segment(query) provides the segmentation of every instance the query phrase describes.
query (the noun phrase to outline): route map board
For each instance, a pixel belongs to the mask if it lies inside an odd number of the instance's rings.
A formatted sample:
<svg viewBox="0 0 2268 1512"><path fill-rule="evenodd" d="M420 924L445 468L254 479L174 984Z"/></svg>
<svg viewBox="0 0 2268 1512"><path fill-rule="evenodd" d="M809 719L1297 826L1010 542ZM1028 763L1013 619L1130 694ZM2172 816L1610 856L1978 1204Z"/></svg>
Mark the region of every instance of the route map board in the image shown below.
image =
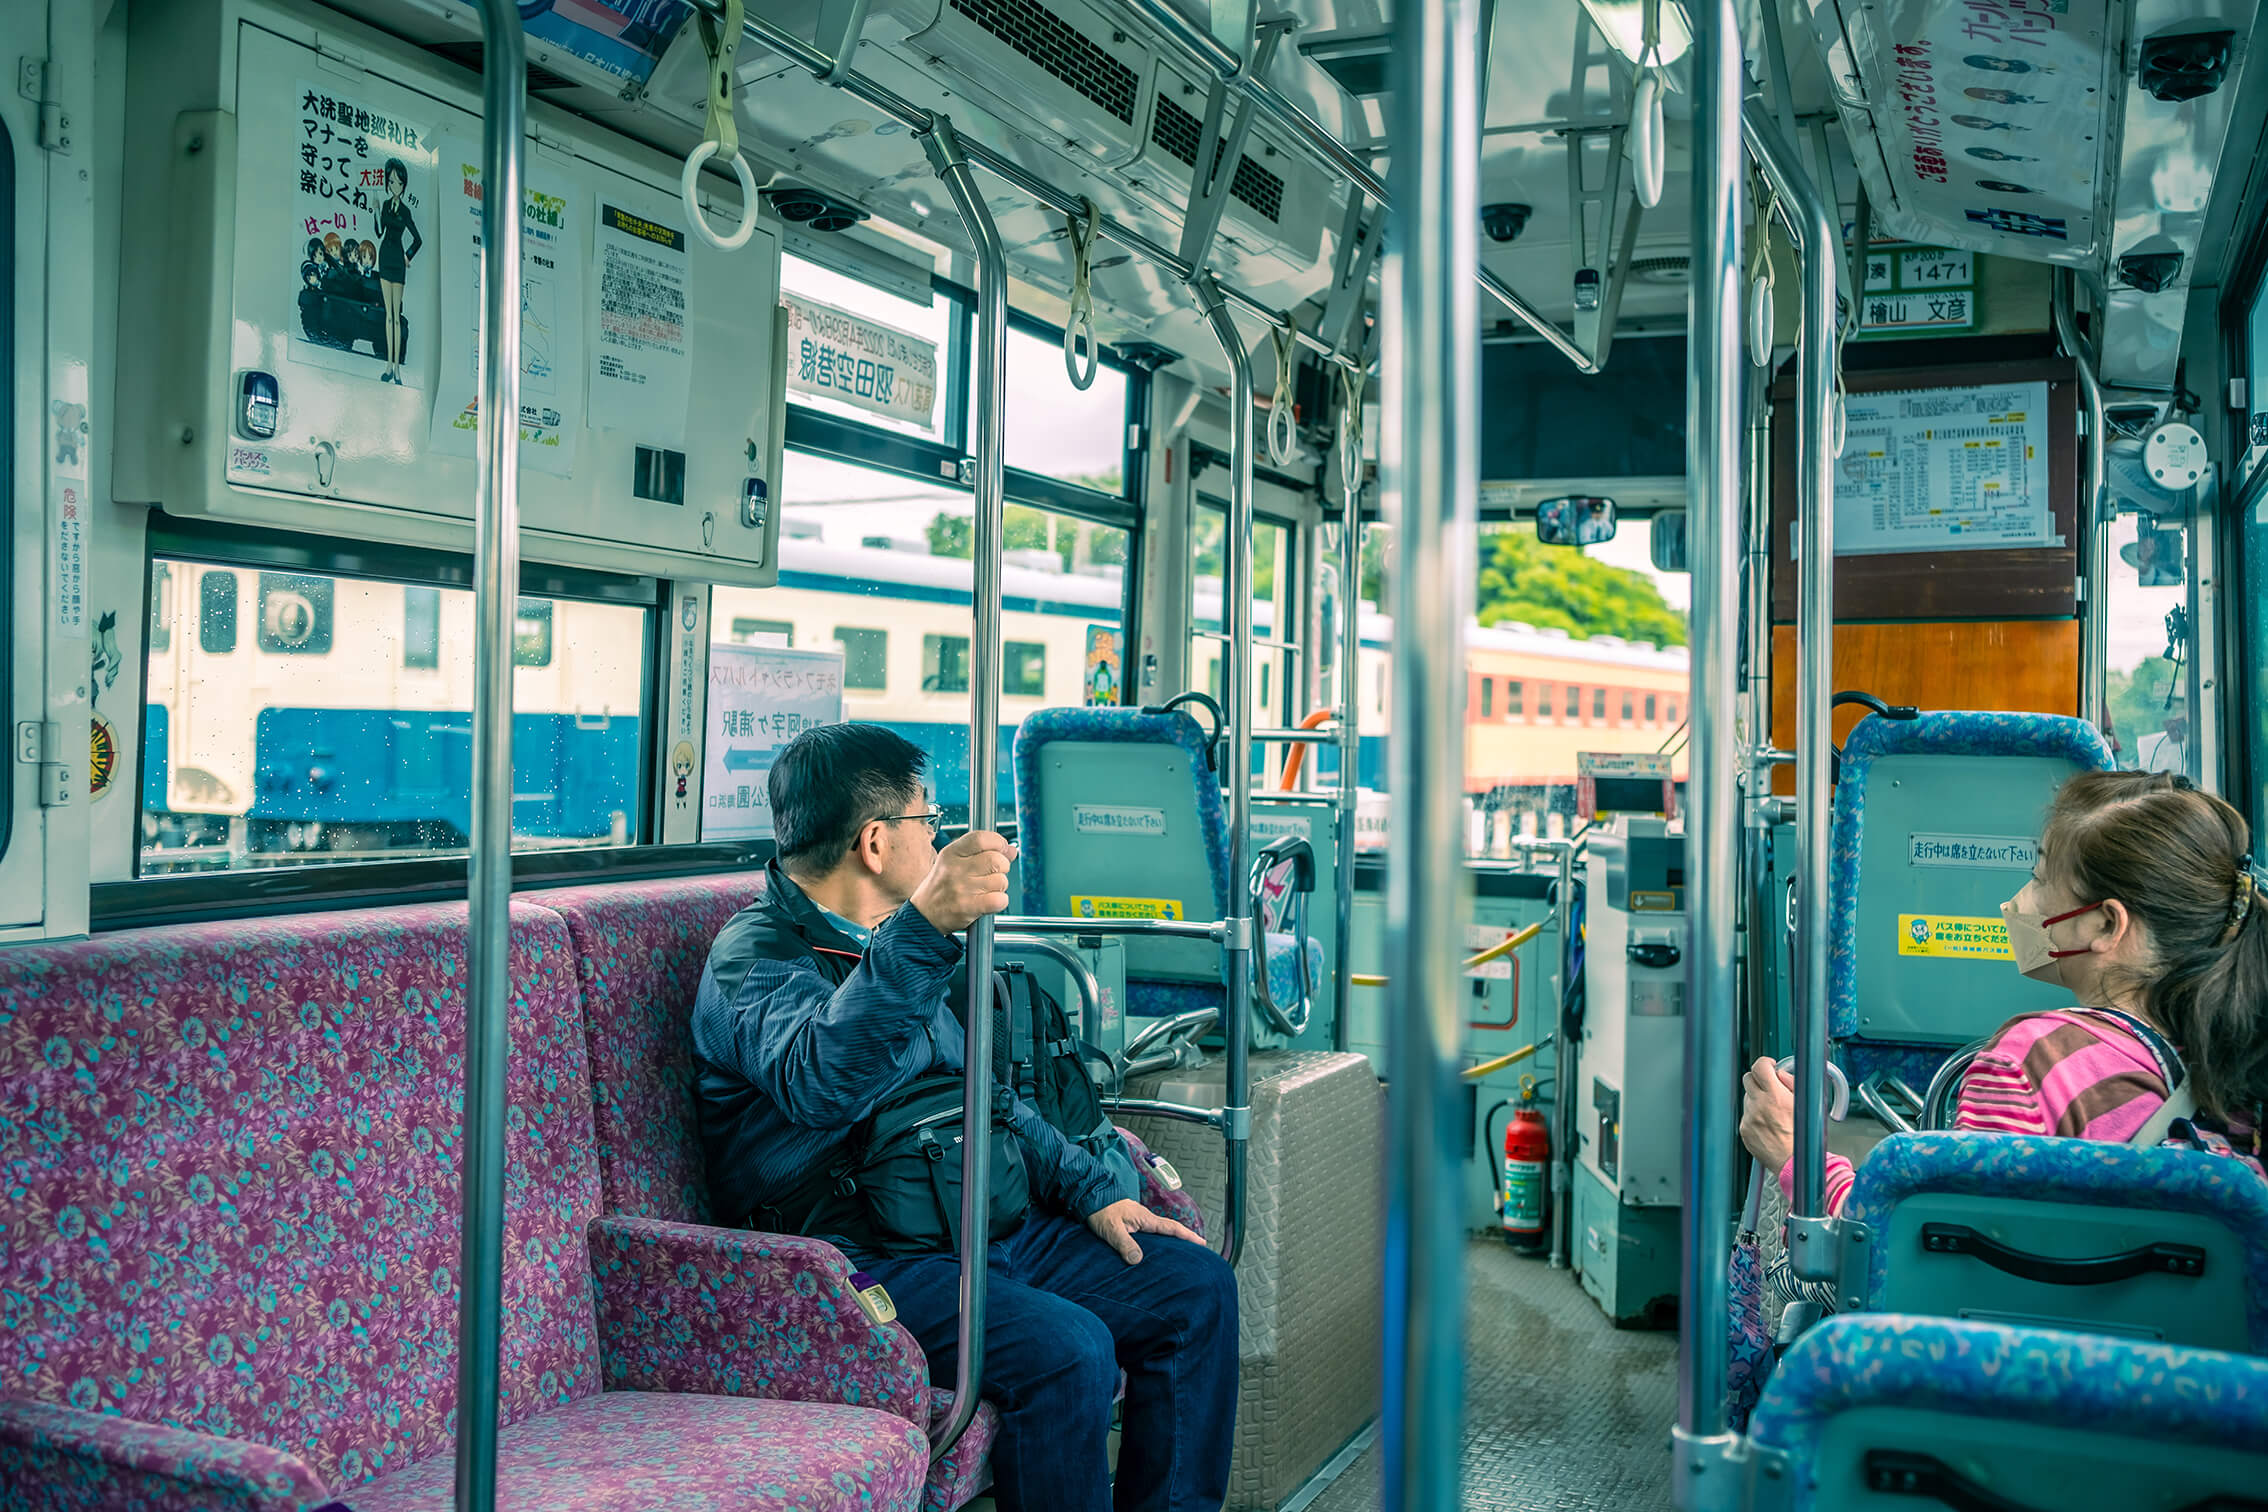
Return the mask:
<svg viewBox="0 0 2268 1512"><path fill-rule="evenodd" d="M1848 395L1847 438L1837 466L1835 493L1837 555L2029 548L2063 545L2055 532L2049 471L2048 384L2044 382Z"/></svg>

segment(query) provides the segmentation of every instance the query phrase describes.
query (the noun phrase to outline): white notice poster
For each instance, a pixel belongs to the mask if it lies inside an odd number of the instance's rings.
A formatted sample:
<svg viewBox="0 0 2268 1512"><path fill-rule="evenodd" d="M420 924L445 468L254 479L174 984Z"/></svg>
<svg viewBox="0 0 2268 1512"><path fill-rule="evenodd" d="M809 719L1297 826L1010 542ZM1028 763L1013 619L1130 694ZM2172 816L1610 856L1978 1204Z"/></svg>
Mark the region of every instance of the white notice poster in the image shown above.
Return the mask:
<svg viewBox="0 0 2268 1512"><path fill-rule="evenodd" d="M704 841L770 838L773 832L767 778L780 749L805 729L843 720L843 653L822 651L718 642L710 647L701 837Z"/></svg>
<svg viewBox="0 0 2268 1512"><path fill-rule="evenodd" d="M576 434L582 427L580 383L582 368L581 240L564 186L532 177L524 191L520 414L521 462L526 467L562 477L571 474ZM474 456L477 425L481 288L482 175L479 143L451 137L442 146L443 209L435 222L442 263L442 373L433 414L432 451L443 455Z"/></svg>
<svg viewBox="0 0 2268 1512"><path fill-rule="evenodd" d="M937 383L935 347L929 340L799 295L785 294L782 299L789 312L789 392L825 397L898 420L925 426L931 423Z"/></svg>
<svg viewBox="0 0 2268 1512"><path fill-rule="evenodd" d="M1839 462L1834 492L1837 555L2054 546L2063 542L2055 533L2049 480L2046 382L2002 386L1858 394L1847 398L1847 440Z"/></svg>
<svg viewBox="0 0 2268 1512"><path fill-rule="evenodd" d="M688 232L665 217L640 215L599 198L593 258L597 269L590 380L591 403L599 424L631 432L646 443L682 450L692 377L687 328Z"/></svg>

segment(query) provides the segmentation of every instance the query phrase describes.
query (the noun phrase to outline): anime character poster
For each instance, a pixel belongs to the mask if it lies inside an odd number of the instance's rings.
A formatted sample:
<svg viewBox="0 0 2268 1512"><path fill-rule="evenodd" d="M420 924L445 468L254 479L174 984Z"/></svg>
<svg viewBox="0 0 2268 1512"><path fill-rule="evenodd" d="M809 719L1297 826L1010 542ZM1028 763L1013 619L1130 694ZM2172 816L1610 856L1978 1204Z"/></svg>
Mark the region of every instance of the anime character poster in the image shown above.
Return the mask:
<svg viewBox="0 0 2268 1512"><path fill-rule="evenodd" d="M1084 686L1084 703L1091 707L1111 707L1119 704L1122 662L1119 631L1107 627L1090 625L1087 629Z"/></svg>
<svg viewBox="0 0 2268 1512"><path fill-rule="evenodd" d="M432 340L432 333L415 329L407 311L428 306L415 291L430 278L428 242L436 145L428 122L403 118L325 83L301 79L297 85L289 260L297 271L291 346L295 360L384 383L419 387L411 346Z"/></svg>

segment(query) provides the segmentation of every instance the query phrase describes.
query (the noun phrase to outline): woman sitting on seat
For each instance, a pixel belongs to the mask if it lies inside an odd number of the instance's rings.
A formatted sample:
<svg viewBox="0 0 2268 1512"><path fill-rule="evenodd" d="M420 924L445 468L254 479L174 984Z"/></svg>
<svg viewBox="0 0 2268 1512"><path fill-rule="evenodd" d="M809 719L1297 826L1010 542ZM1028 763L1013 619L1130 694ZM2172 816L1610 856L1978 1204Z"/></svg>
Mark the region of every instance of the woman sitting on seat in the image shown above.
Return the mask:
<svg viewBox="0 0 2268 1512"><path fill-rule="evenodd" d="M2003 908L2018 970L2069 990L2074 1006L2017 1016L2001 1027L1967 1070L1961 1085L1955 1128L2081 1138L2144 1146L2159 1144L2185 1119L2199 1142L2220 1145L2220 1131L2233 1131L2237 1153L2257 1155L2258 1106L2268 1093L2268 878L2252 863L2248 825L2233 807L2173 774L2086 772L2065 783L2052 804L2031 882ZM1792 1085L1768 1058L1748 1070L1741 1134L1747 1149L1792 1191ZM1854 1181L1850 1161L1828 1157L1827 1209L1839 1213Z"/></svg>

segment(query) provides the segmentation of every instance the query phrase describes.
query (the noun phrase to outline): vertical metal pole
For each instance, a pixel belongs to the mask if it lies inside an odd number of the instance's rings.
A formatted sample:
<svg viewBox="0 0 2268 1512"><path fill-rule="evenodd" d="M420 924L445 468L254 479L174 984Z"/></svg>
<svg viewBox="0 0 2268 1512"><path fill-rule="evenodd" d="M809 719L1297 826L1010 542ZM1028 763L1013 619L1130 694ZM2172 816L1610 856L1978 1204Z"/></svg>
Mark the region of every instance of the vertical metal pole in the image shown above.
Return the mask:
<svg viewBox="0 0 2268 1512"><path fill-rule="evenodd" d="M1803 301L1797 417L1799 550L1799 647L1796 733L1801 917L1798 934L1799 992L1792 1023L1796 1082L1794 1219L1824 1219L1827 1102L1829 873L1832 650L1834 623L1834 350L1838 320L1836 297L1841 239L1832 209L1802 169L1795 144L1780 133L1760 103L1750 100L1742 115L1748 147L1790 214L1802 263ZM1832 1266L1820 1234L1791 1229L1791 1257L1798 1274L1810 1279Z"/></svg>
<svg viewBox="0 0 2268 1512"><path fill-rule="evenodd" d="M1340 627L1342 673L1339 742L1339 847L1336 863L1338 919L1338 952L1332 1040L1332 1049L1344 1053L1349 1047L1352 980L1352 918L1356 880L1359 779L1360 631L1359 623L1362 556L1361 488L1345 490L1340 558L1342 621Z"/></svg>
<svg viewBox="0 0 2268 1512"><path fill-rule="evenodd" d="M973 435L975 467L974 487L969 822L971 830L991 831L996 825L999 713L1003 666L1001 586L1004 461L1006 262L1000 238L948 118L939 114L921 139L935 171L953 200L974 246L978 263ZM989 1128L993 1110L991 1001L994 919L979 918L967 931L965 964L971 999L965 1035L959 1306L954 1411L949 1421L931 1428L931 1462L943 1460L974 1418L983 1374L988 1272Z"/></svg>
<svg viewBox="0 0 2268 1512"><path fill-rule="evenodd" d="M471 826L468 883L468 1010L465 1033L455 1496L458 1512L488 1512L495 1504L506 1141L513 776L513 638L519 582L517 488L521 360L523 181L526 123L524 37L513 0L484 0L482 286L475 509L476 557Z"/></svg>
<svg viewBox="0 0 2268 1512"><path fill-rule="evenodd" d="M1680 1393L1673 1474L1674 1504L1683 1509L1725 1501L1738 1492L1723 1458L1731 1443L1726 1416L1728 1288L1732 1233L1736 1082L1736 921L1731 901L1738 884L1738 755L1730 722L1737 689L1738 572L1741 547L1741 396L1746 364L1741 329L1743 268L1740 205L1742 66L1733 0L1700 0L1694 12L1691 302L1688 387L1688 467L1693 578L1690 770L1686 834L1690 934L1686 1027L1687 1137L1682 1201L1684 1283L1680 1322Z"/></svg>
<svg viewBox="0 0 2268 1512"><path fill-rule="evenodd" d="M1457 1080L1463 1032L1461 954L1471 903L1463 859L1464 630L1476 591L1479 333L1477 240L1479 145L1477 0L1404 0L1394 15L1390 132L1395 205L1385 274L1383 478L1396 533L1395 654L1386 971L1396 986L1390 1002L1384 1496L1387 1512L1430 1512L1459 1505L1464 1297L1458 1170L1470 1139Z"/></svg>
<svg viewBox="0 0 2268 1512"><path fill-rule="evenodd" d="M1254 441L1252 376L1249 355L1214 277L1199 272L1189 284L1222 349L1231 374L1231 487L1225 543L1223 707L1228 724L1228 913L1224 940L1226 1091L1223 1118L1226 1163L1225 1220L1221 1253L1233 1266L1244 1244L1250 1117L1250 1042L1256 928L1248 888L1252 786L1252 717L1250 687L1253 631Z"/></svg>
<svg viewBox="0 0 2268 1512"><path fill-rule="evenodd" d="M2110 521L2102 505L2105 471L2106 424L2103 397L2091 348L2078 336L2074 311L2076 273L2058 269L2054 283L2053 316L2058 339L2075 364L2081 387L2086 440L2078 526L2083 538L2081 717L2100 724L2107 714L2108 597ZM2122 732L2122 743L2133 736Z"/></svg>

